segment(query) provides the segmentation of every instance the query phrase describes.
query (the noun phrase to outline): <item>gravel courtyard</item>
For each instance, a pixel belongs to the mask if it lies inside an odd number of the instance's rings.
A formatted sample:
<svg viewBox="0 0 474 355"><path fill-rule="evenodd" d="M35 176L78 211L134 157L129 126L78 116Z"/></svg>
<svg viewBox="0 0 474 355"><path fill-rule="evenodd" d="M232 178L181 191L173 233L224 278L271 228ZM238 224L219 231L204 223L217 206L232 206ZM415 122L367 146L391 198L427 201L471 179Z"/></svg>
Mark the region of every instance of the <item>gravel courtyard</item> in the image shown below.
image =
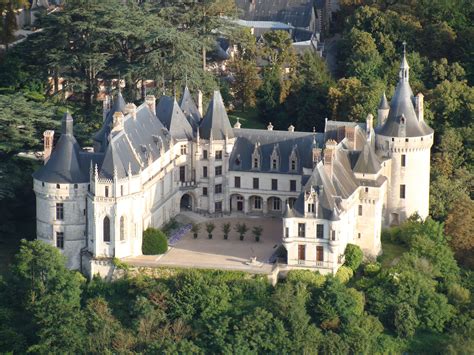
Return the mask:
<svg viewBox="0 0 474 355"><path fill-rule="evenodd" d="M124 259L127 263L137 266L146 266L150 267L165 266L193 267L198 268L212 268L267 273L271 271L272 265L267 262L281 243L282 224L281 219L273 218L228 218L210 219L216 226L213 233L213 238L209 239L203 222L197 239L193 238L193 232L186 233L165 255L155 256L143 256ZM239 240L239 235L234 228L235 224L245 222L249 229L243 241ZM263 226L263 231L260 242L256 242L251 232L254 226ZM222 225L227 222L232 224L228 240L223 239ZM247 265L251 257L256 257L257 264Z"/></svg>

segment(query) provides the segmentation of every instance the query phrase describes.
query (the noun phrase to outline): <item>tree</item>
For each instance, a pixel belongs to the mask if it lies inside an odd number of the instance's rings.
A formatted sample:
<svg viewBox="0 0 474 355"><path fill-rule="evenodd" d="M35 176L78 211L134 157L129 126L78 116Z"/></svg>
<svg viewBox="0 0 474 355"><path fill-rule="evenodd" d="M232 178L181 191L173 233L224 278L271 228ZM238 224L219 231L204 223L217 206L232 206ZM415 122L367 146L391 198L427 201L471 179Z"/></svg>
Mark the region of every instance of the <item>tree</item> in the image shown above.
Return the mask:
<svg viewBox="0 0 474 355"><path fill-rule="evenodd" d="M419 321L416 315L415 311L408 303L403 303L399 305L398 304L395 314L394 324L398 335L401 337L408 338L412 337L415 333L415 332L419 325Z"/></svg>
<svg viewBox="0 0 474 355"><path fill-rule="evenodd" d="M9 43L15 39L14 33L18 28L16 20L16 10L20 8L29 6L29 2L26 0L0 0L0 14L2 14L0 32L0 43L4 44L7 52L9 48Z"/></svg>
<svg viewBox="0 0 474 355"><path fill-rule="evenodd" d="M250 107L254 107L256 103L256 91L259 87L261 83L258 73L258 69L255 60L245 60L238 56L230 62L230 69L233 76L232 86L235 98L240 105L243 112Z"/></svg>
<svg viewBox="0 0 474 355"><path fill-rule="evenodd" d="M344 265L348 266L349 267L355 272L359 267L362 262L363 258L363 253L359 246L352 244L347 244L345 251L345 261Z"/></svg>
<svg viewBox="0 0 474 355"><path fill-rule="evenodd" d="M240 240L244 240L244 237L246 233L247 233L249 229L247 225L244 223L237 223L234 228L239 234Z"/></svg>
<svg viewBox="0 0 474 355"><path fill-rule="evenodd" d="M263 227L261 226L254 226L252 230L252 234L254 235L256 243L257 242L259 242L263 231Z"/></svg>
<svg viewBox="0 0 474 355"><path fill-rule="evenodd" d="M215 224L211 223L213 222L209 222L205 224L206 226L206 230L208 233L209 240L210 239L212 239L212 233L215 228Z"/></svg>
<svg viewBox="0 0 474 355"><path fill-rule="evenodd" d="M161 230L153 228L148 228L143 232L142 253L145 255L154 255L161 254L165 253L168 249L168 241L166 236Z"/></svg>

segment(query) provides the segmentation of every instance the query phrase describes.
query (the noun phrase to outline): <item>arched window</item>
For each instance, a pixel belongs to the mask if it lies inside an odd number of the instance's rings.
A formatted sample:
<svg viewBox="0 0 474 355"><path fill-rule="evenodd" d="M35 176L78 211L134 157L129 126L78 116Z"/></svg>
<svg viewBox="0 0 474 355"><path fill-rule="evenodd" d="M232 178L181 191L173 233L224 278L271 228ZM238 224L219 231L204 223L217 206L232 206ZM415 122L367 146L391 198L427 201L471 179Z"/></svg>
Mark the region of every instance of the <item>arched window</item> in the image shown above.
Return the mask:
<svg viewBox="0 0 474 355"><path fill-rule="evenodd" d="M123 216L121 216L120 221L120 239L121 241L125 240L125 217Z"/></svg>
<svg viewBox="0 0 474 355"><path fill-rule="evenodd" d="M103 221L103 238L104 242L110 242L110 220L108 216L106 216Z"/></svg>

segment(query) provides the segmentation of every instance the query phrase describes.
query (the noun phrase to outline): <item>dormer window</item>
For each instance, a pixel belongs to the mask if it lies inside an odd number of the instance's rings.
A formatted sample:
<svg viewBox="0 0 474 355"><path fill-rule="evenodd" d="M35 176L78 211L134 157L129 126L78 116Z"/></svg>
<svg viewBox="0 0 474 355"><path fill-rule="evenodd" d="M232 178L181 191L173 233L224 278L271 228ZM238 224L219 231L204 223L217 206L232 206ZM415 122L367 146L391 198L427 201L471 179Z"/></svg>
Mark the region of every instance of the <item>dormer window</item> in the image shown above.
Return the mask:
<svg viewBox="0 0 474 355"><path fill-rule="evenodd" d="M279 161L278 146L276 145L274 145L273 150L271 156L271 169L274 170L278 170L279 168Z"/></svg>
<svg viewBox="0 0 474 355"><path fill-rule="evenodd" d="M277 169L277 159L273 159L272 162L272 169L275 170Z"/></svg>
<svg viewBox="0 0 474 355"><path fill-rule="evenodd" d="M253 160L253 168L258 169L259 167L259 160L256 156Z"/></svg>
<svg viewBox="0 0 474 355"><path fill-rule="evenodd" d="M259 146L259 144L258 141L255 145L254 150L252 154L252 168L255 169L260 169L260 159L261 161Z"/></svg>
<svg viewBox="0 0 474 355"><path fill-rule="evenodd" d="M292 171L295 171L296 169L296 160L291 160L291 167L290 167Z"/></svg>
<svg viewBox="0 0 474 355"><path fill-rule="evenodd" d="M297 163L298 156L297 155L297 145L294 145L291 153L289 159L289 165L290 171L294 172L297 171L298 166Z"/></svg>

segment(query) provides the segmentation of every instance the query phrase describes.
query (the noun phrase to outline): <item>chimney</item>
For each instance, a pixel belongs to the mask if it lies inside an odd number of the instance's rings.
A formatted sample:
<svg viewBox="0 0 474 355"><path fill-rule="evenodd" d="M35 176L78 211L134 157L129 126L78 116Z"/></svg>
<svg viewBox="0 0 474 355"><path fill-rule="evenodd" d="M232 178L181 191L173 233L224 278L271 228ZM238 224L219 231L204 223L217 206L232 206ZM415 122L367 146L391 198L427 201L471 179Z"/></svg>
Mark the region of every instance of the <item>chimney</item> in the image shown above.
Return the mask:
<svg viewBox="0 0 474 355"><path fill-rule="evenodd" d="M103 103L103 120L104 122L106 118L108 113L110 110L110 96L106 94Z"/></svg>
<svg viewBox="0 0 474 355"><path fill-rule="evenodd" d="M125 112L125 114L130 114L133 119L135 120L136 118L137 109L136 105L132 103L127 103L124 110Z"/></svg>
<svg viewBox="0 0 474 355"><path fill-rule="evenodd" d="M124 116L122 112L115 112L113 116L113 127L112 131L121 131L123 128L123 122Z"/></svg>
<svg viewBox="0 0 474 355"><path fill-rule="evenodd" d="M43 132L44 142L44 146L43 157L44 163L45 165L48 161L51 155L53 149L54 137L54 130L47 130Z"/></svg>
<svg viewBox="0 0 474 355"><path fill-rule="evenodd" d="M291 124L288 128L289 133L290 132L294 132L295 131L295 127L292 125Z"/></svg>
<svg viewBox="0 0 474 355"><path fill-rule="evenodd" d="M234 123L234 128L239 129L241 128L240 118L238 117L237 116L237 120L235 124Z"/></svg>
<svg viewBox="0 0 474 355"><path fill-rule="evenodd" d="M416 96L416 111L419 123L420 122L424 121L424 96L422 93L418 93Z"/></svg>
<svg viewBox="0 0 474 355"><path fill-rule="evenodd" d="M198 110L199 112L201 117L204 117L203 112L203 95L201 91L202 90L198 90L197 101Z"/></svg>
<svg viewBox="0 0 474 355"><path fill-rule="evenodd" d="M154 95L147 95L145 99L145 101L148 107L153 114L156 115L156 99Z"/></svg>
<svg viewBox="0 0 474 355"><path fill-rule="evenodd" d="M373 122L374 118L372 114L369 113L367 116L366 121L366 131L367 137L369 137L371 132L373 128Z"/></svg>
<svg viewBox="0 0 474 355"><path fill-rule="evenodd" d="M272 131L274 127L270 121L267 127L267 130L270 131Z"/></svg>
<svg viewBox="0 0 474 355"><path fill-rule="evenodd" d="M330 139L326 142L324 152L324 166L326 171L330 177L331 179L332 177L333 168L333 164L335 157L335 152L337 144L338 143L334 140Z"/></svg>

